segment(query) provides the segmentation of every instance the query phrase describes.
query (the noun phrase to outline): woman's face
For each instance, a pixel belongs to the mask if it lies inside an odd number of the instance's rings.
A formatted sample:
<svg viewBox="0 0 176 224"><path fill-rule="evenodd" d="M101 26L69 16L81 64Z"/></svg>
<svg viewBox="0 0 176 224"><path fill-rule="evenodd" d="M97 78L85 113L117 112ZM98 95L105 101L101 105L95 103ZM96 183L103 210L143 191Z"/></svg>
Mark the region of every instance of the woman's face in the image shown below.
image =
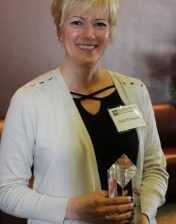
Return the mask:
<svg viewBox="0 0 176 224"><path fill-rule="evenodd" d="M92 8L81 14L79 12L80 6L82 5L78 4L63 25L63 26L59 32L59 37L63 44L65 51L65 62L74 65L84 66L89 65L96 64L99 60L104 52L109 42L110 36L110 27L109 22L107 16L104 11L101 7L96 7Z"/></svg>

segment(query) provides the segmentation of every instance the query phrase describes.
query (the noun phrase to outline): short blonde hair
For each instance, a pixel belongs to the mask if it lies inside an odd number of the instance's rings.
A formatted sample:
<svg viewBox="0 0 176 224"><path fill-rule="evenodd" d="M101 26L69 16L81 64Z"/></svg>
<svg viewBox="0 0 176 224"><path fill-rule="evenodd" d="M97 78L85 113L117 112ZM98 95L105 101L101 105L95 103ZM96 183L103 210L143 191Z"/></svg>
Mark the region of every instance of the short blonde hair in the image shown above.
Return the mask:
<svg viewBox="0 0 176 224"><path fill-rule="evenodd" d="M71 13L73 9L78 2L83 3L83 7L80 10L81 13L85 11L87 9L91 7L97 6L101 6L105 8L105 12L106 12L109 19L109 23L111 28L110 34L112 37L112 32L114 25L115 27L117 23L117 19L119 4L119 0L53 0L51 7L51 11L54 21L55 24L57 28L61 28L65 21Z"/></svg>

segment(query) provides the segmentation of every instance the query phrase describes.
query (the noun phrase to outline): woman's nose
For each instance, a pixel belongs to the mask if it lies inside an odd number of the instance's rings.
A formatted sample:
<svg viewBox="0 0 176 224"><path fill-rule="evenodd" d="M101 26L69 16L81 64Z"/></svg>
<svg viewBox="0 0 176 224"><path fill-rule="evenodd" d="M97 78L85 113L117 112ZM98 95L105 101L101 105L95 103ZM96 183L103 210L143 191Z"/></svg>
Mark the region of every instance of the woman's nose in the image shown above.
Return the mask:
<svg viewBox="0 0 176 224"><path fill-rule="evenodd" d="M89 38L93 38L94 40L95 36L95 30L92 24L86 24L84 32L85 36Z"/></svg>

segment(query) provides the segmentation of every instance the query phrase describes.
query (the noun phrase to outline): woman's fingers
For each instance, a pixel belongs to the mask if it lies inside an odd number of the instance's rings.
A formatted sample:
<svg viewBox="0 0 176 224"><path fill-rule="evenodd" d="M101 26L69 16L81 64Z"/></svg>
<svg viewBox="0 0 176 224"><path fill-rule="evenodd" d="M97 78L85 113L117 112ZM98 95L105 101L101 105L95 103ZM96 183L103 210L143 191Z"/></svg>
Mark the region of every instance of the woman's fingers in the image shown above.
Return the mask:
<svg viewBox="0 0 176 224"><path fill-rule="evenodd" d="M120 214L130 211L132 211L134 206L133 207L133 203L129 203L131 204L127 204L115 206L107 206L106 209L106 213L113 214L117 214L115 213Z"/></svg>
<svg viewBox="0 0 176 224"><path fill-rule="evenodd" d="M99 217L95 217L97 218L95 220L92 216L92 219L88 221L99 224L122 224L129 223L129 221L133 215L133 214L132 210L131 212L129 212L121 214L107 215Z"/></svg>
<svg viewBox="0 0 176 224"><path fill-rule="evenodd" d="M131 201L131 197L120 197L108 198L107 196L107 192L105 191L99 191L101 192L96 192L80 197L81 198L70 199L68 204L65 218L68 219L72 219L86 221L94 223L99 223L97 224L108 222L108 216L110 221L111 219L111 224L113 223L117 224L117 223L121 224L123 221L123 223L131 217L133 207L133 203Z"/></svg>
<svg viewBox="0 0 176 224"><path fill-rule="evenodd" d="M105 216L105 219L108 223L108 220L111 224L112 222L119 223L129 221L129 220L133 215L133 211L129 211L131 212L127 212L122 214L117 214L109 215Z"/></svg>
<svg viewBox="0 0 176 224"><path fill-rule="evenodd" d="M115 205L124 204L131 203L132 200L130 196L118 196L120 197L106 198L104 200L104 204L108 206L109 205Z"/></svg>

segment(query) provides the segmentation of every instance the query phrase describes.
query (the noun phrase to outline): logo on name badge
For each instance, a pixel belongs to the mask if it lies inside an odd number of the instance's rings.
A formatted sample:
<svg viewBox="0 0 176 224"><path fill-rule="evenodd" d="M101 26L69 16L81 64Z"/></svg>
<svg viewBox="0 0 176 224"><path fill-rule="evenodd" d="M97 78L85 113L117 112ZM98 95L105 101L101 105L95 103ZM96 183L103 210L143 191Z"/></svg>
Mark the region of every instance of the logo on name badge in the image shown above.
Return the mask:
<svg viewBox="0 0 176 224"><path fill-rule="evenodd" d="M117 109L113 109L112 112L113 116L117 116L119 114Z"/></svg>

